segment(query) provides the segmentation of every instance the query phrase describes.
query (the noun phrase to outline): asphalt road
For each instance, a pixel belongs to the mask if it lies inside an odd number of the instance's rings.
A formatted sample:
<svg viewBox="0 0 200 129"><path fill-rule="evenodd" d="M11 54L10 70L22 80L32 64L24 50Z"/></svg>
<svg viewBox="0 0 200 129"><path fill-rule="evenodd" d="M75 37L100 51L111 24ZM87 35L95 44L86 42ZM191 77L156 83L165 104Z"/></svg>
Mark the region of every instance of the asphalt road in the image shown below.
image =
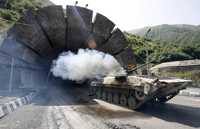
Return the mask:
<svg viewBox="0 0 200 129"><path fill-rule="evenodd" d="M200 98L196 97L197 98L190 97L178 96L173 99L166 104L162 105L149 105L143 108L139 111L134 111L118 106L107 103L103 101L97 100L93 100L88 97L87 88L69 87L64 88L53 88L48 92L42 91L33 101L33 103L22 107L18 109L14 112L4 118L0 119L0 129L195 129L200 128Z"/></svg>

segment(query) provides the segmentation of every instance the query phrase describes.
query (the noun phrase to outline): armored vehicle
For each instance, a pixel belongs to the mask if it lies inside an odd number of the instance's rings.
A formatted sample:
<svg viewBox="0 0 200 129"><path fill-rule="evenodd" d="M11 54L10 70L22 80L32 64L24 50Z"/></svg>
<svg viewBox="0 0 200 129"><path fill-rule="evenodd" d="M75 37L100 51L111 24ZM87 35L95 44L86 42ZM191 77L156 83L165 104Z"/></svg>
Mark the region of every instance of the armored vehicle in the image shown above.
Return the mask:
<svg viewBox="0 0 200 129"><path fill-rule="evenodd" d="M185 89L190 82L191 84L191 80L187 80L174 78L161 78L145 76L133 75L124 75L122 76L108 76L98 80L94 81L91 82L91 91L93 94L97 99L101 99L108 102L121 105L126 106L132 109L137 109L149 102L154 103L164 103L171 99L178 94L180 90Z"/></svg>

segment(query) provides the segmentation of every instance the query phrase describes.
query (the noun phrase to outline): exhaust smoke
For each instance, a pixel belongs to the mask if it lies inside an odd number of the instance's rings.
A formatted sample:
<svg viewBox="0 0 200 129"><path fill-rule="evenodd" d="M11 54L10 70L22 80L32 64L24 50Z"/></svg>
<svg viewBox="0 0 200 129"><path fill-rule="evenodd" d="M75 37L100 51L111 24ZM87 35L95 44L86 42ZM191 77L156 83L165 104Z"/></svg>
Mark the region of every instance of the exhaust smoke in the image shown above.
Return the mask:
<svg viewBox="0 0 200 129"><path fill-rule="evenodd" d="M103 53L96 50L84 49L79 49L77 54L73 53L70 51L61 53L57 59L53 61L51 71L55 77L60 77L65 80L67 79L75 81L80 81L88 79L100 78L100 77L109 75L112 76L121 75L125 75L126 73L125 71L120 65L114 57L108 54Z"/></svg>

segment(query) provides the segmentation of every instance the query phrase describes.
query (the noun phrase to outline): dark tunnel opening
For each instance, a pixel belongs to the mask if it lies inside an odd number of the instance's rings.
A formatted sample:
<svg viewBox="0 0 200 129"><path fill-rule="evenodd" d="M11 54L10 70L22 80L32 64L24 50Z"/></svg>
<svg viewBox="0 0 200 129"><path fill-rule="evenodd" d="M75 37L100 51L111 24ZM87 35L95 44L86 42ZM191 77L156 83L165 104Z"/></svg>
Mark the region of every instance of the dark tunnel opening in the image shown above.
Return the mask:
<svg viewBox="0 0 200 129"><path fill-rule="evenodd" d="M46 88L51 85L48 83L59 83L63 84L63 80L58 78L54 78L50 72L52 60L56 58L62 51L69 51L77 52L79 48L84 48L95 49L113 55L118 61L125 69L128 67L128 64L135 64L135 58L132 50L127 47L126 40L124 34L118 28L114 30L115 24L106 17L98 13L95 16L94 22L92 21L93 11L89 9L77 6L67 6L66 10L63 9L62 6L56 6L54 5L52 6L45 7L35 11L28 10L20 19L7 33L7 35L4 40L0 45L0 72L1 90L10 90L18 88L27 88L38 89ZM64 83L68 82L69 81L64 81ZM63 10L66 12L65 14Z"/></svg>

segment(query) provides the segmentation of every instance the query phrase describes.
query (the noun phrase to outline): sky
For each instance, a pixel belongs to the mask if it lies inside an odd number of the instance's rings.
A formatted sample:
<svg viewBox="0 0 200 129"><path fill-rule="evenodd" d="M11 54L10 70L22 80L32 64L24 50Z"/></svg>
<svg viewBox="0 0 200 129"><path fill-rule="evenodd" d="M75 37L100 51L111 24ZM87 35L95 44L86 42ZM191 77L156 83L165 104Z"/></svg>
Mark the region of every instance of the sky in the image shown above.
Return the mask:
<svg viewBox="0 0 200 129"><path fill-rule="evenodd" d="M163 24L184 24L199 25L200 23L200 0L77 0L78 2L78 6L82 6L83 7L87 4L89 5L88 8L94 11L95 14L97 12L103 14L116 24L116 26L122 30L128 30L140 28L147 26L153 26ZM51 0L54 4L62 5L65 9L66 5L74 5L74 4L76 0Z"/></svg>

